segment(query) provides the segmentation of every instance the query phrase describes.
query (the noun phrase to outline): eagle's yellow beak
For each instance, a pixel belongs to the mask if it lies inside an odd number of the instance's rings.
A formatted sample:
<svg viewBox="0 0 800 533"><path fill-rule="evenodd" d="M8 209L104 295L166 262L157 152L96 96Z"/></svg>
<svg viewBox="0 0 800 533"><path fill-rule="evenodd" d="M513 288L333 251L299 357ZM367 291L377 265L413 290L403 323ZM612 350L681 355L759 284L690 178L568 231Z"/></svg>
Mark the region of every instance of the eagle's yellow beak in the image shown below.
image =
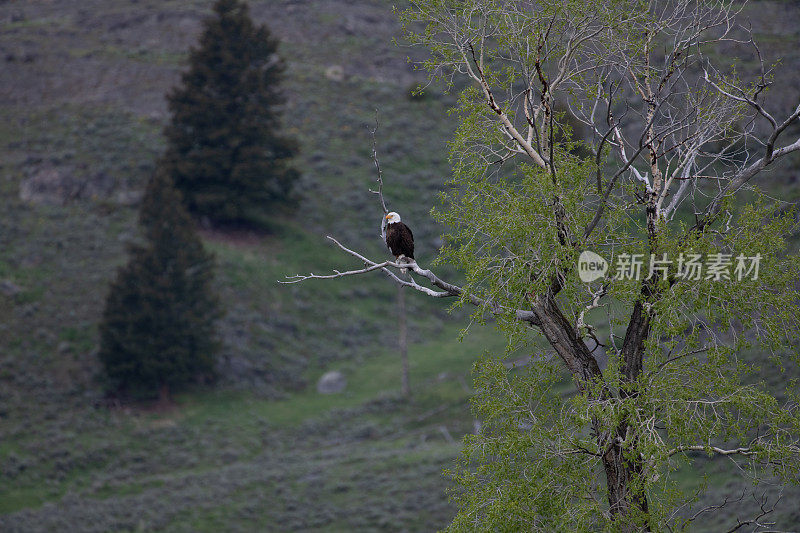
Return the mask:
<svg viewBox="0 0 800 533"><path fill-rule="evenodd" d="M390 216L390 214L388 214L383 218L388 219Z"/></svg>

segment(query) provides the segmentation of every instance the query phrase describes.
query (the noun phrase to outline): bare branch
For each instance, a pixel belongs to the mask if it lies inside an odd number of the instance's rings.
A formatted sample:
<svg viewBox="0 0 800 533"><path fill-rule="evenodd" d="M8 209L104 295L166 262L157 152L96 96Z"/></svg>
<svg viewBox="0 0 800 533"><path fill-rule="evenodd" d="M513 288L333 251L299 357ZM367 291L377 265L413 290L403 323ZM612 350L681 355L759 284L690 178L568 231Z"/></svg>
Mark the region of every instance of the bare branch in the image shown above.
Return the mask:
<svg viewBox="0 0 800 533"><path fill-rule="evenodd" d="M544 159L519 132L511 122L508 116L497 103L485 77L477 58L476 58L474 49L470 43L469 48L472 54L473 66L462 49L462 54L465 65L469 72L469 75L479 83L483 91L487 101L487 105L497 114L503 126L508 133L534 162L538 167L547 168L547 163Z"/></svg>
<svg viewBox="0 0 800 533"><path fill-rule="evenodd" d="M583 329L586 328L586 334L583 336L588 336L595 340L596 346L605 346L597 339L594 326L585 322L585 314L588 312L600 307L600 299L607 294L607 285L603 284L595 293L590 291L592 295L592 302L584 308L580 313L578 317L575 329L581 335Z"/></svg>
<svg viewBox="0 0 800 533"><path fill-rule="evenodd" d="M416 271L418 268L414 262L413 264L388 261L377 263L346 247L333 237L327 236L327 238L334 243L341 249L347 253L359 259L365 264L365 268L341 272L335 269L334 274L326 275L319 275L311 273L308 275L300 275L288 276L286 281L279 280L279 283L289 284L302 282L311 279L333 279L347 276L363 274L376 270L380 270L384 272L399 285L410 287L429 296L439 298L459 296L448 291L444 292L439 292L419 285L412 279L408 281L402 279L392 272L389 268L402 269L412 268Z"/></svg>
<svg viewBox="0 0 800 533"><path fill-rule="evenodd" d="M741 447L733 449L725 449L708 445L692 445L690 446L680 446L672 449L667 452L668 457L669 456L689 451L702 451L707 452L711 451L715 454L724 456L735 455L751 456L756 453L751 447Z"/></svg>
<svg viewBox="0 0 800 533"><path fill-rule="evenodd" d="M372 144L372 156L377 172L378 191L370 189L370 192L378 195L384 214L388 214L388 210L386 206L382 192L383 183L382 178L382 170L380 166L377 154L376 141L376 132L379 126L378 116L378 112L376 108L375 115L375 127L371 130Z"/></svg>
<svg viewBox="0 0 800 533"><path fill-rule="evenodd" d="M520 309L510 309L496 304L471 294L465 294L462 288L441 279L430 270L421 268L416 262L406 263L401 263L389 261L379 262L372 261L359 253L346 247L333 237L326 237L342 250L363 262L365 267L361 269L342 271L334 270L334 274L324 275L312 274L287 276L287 280L279 280L279 283L288 284L297 283L313 279L334 279L349 276L363 274L378 270L383 271L396 283L401 286L408 287L434 298L463 297L472 304L496 315L503 315L512 314L517 319L528 323L533 326L539 326L540 322L537 316L531 311ZM399 269L409 269L415 273L426 278L435 286L443 290L436 291L418 284L409 275L410 281L403 280L390 270L390 268Z"/></svg>
<svg viewBox="0 0 800 533"><path fill-rule="evenodd" d="M767 505L767 497L765 492L760 501L756 500L760 508L760 513L752 519L740 520L737 516L737 525L726 531L726 533L733 533L743 527L749 525L756 525L758 530L759 528L776 525L774 522L765 523L761 523L760 519L774 511L783 496L779 495L773 504L769 508ZM756 498L754 494L752 498Z"/></svg>
<svg viewBox="0 0 800 533"><path fill-rule="evenodd" d="M793 122L800 118L800 104L781 124L774 128L765 146L764 155L746 167L740 170L714 198L705 211L703 218L694 227L701 229L711 221L718 213L722 205L722 200L727 196L734 193L744 186L747 182L775 160L790 153L800 150L800 138L788 145L777 149L773 148L780 134Z"/></svg>
<svg viewBox="0 0 800 533"><path fill-rule="evenodd" d="M735 499L731 499L727 494L722 502L723 503L711 505L704 507L696 512L690 517L688 518L687 522L691 522L695 520L703 514L711 512L725 508L729 503L734 503L739 502L743 500L745 495L745 490L739 497Z"/></svg>

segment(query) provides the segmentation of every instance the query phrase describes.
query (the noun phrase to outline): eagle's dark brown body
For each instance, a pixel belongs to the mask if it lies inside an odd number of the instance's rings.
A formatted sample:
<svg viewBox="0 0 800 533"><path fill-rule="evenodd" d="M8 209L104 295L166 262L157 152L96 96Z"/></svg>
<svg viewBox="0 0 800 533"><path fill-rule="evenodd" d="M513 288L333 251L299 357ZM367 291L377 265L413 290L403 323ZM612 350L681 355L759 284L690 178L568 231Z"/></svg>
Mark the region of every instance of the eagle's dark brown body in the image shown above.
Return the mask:
<svg viewBox="0 0 800 533"><path fill-rule="evenodd" d="M393 255L397 258L403 257L414 260L414 241L412 232L403 222L387 223L386 230L386 242L387 246Z"/></svg>

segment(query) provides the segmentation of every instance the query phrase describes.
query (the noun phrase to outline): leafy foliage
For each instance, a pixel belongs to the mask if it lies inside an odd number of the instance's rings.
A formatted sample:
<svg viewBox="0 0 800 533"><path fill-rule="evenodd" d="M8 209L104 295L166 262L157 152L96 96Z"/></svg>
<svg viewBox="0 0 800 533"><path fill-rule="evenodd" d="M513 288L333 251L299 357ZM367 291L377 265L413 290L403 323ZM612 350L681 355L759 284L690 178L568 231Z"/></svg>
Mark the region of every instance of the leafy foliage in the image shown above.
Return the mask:
<svg viewBox="0 0 800 533"><path fill-rule="evenodd" d="M461 302L483 301L475 317L499 310L511 349L523 347L541 333L556 353L537 356L525 371L510 371L491 357L476 364L475 414L485 423L479 435L467 437L463 463L453 472L460 509L451 530L606 531L673 530L687 528L699 492L688 491L675 480L677 468L698 463L704 455L730 458L755 484L768 480L797 484L800 470L800 420L795 379L767 388L762 376L798 364L795 341L800 332L796 285L800 270L787 241L797 222L779 203L763 199L755 186L748 195L736 192L774 158L771 146L763 155L747 147L751 133L733 131L737 122L762 118L759 83L770 84L763 75L754 86L733 73L716 72L695 49L713 46L733 17L726 3L677 1L673 15L645 2L502 2L430 0L417 3L403 14L410 39L434 52L427 65L435 77L465 74L475 83L461 93L458 109L459 124L450 146L454 177L433 215L449 228L439 261L454 264L467 275ZM678 261L694 254L730 259L728 275L688 277ZM580 280L575 267L582 250L593 251L610 261L609 277L589 283ZM571 139L569 117L556 111L556 101L569 102L570 113L593 131L588 139ZM738 256L760 259L759 276L732 274ZM644 261L639 276L619 276L618 263L636 254ZM768 371L742 355L753 350L765 351L774 367ZM534 330L518 319L518 310L532 310L540 321ZM670 260L663 276L647 268L662 257ZM773 140L782 133L781 122L767 116ZM575 389L566 395L559 385L568 372ZM800 148L800 140L774 152L787 153Z"/></svg>
<svg viewBox="0 0 800 533"><path fill-rule="evenodd" d="M581 435L585 420L578 416L575 408L579 398L563 399L560 392L563 387L563 377L556 362L538 354L539 363L521 371L509 371L498 358L486 357L475 364L475 384L478 392L472 400L474 414L482 421L481 433L465 436L465 449L458 469L450 473L460 486L455 495L461 510L449 528L454 531L473 531L489 527L500 531L584 531L603 518L599 501L586 501L586 495L598 490L594 463L575 453L570 457L564 453Z"/></svg>
<svg viewBox="0 0 800 533"><path fill-rule="evenodd" d="M170 389L185 385L200 378L213 377L217 344L214 323L219 314L216 296L211 287L213 276L213 260L194 231L191 218L181 204L180 194L163 171L157 171L149 182L140 211L140 221L146 244L131 246L129 263L120 269L110 289L100 327L101 347L99 356L111 381L124 391L146 396L166 387Z"/></svg>
<svg viewBox="0 0 800 533"><path fill-rule="evenodd" d="M279 110L283 100L279 87L285 67L277 53L278 43L264 26L256 27L249 15L247 5L239 0L218 0L214 6L215 16L206 21L199 48L191 50L189 70L182 75L182 86L174 89L167 97L173 120L165 130L168 146L161 163L182 192L190 212L221 222L257 222L267 205L290 201L290 193L299 173L289 165L297 150L296 142L279 134Z"/></svg>
<svg viewBox="0 0 800 533"><path fill-rule="evenodd" d="M779 389L765 387L762 377L800 363L793 345L799 331L795 283L800 276L796 256L788 254L786 236L794 225L794 215L776 215L774 203L758 202L743 206L729 223L736 229L724 233L720 224L703 234L684 240L686 226L664 234L662 248L670 258L695 253L761 256L759 279L663 281L663 296L652 303L656 310L645 352L646 370L633 385L621 380L622 357L613 344L623 338L628 317L639 294L641 281L619 279L607 282L608 302L601 311L610 323L603 336L608 362L602 378L613 394L605 397L595 388L565 399L562 392L564 375L558 360L541 354L525 371L510 371L492 357L475 363L474 415L484 423L480 434L466 437L462 464L453 472L460 511L449 528L454 531L494 530L507 531L586 531L605 523L609 531L616 531L620 524L609 521L604 485L597 480L603 449L597 445L597 434L612 434L621 423L637 428L637 436L623 442L626 456L648 458L635 486L649 497L649 521L657 527L685 528L684 517L674 512L700 497L675 480L675 471L722 446L749 448L739 465L754 480L768 478L796 484L800 470L795 441L800 433L795 380L786 380ZM560 265L577 263L577 258L557 246L556 229L547 216L553 186L537 171L522 168L518 177L486 180L459 179L435 214L452 229L440 260L455 263L467 273L467 292L512 308L523 307L528 296L544 289L548 274ZM647 252L640 239L646 229L619 210L608 213L609 225L584 246L614 260L621 255ZM578 182L586 177L586 167L575 164L562 179L571 228L580 229L587 221L582 208L591 198ZM574 324L600 283L586 286L573 271L558 299ZM500 322L509 335L510 348L519 349L532 339L532 333L510 314ZM768 350L773 366L767 368L741 356L743 350ZM590 323L600 322L603 315L594 312Z"/></svg>

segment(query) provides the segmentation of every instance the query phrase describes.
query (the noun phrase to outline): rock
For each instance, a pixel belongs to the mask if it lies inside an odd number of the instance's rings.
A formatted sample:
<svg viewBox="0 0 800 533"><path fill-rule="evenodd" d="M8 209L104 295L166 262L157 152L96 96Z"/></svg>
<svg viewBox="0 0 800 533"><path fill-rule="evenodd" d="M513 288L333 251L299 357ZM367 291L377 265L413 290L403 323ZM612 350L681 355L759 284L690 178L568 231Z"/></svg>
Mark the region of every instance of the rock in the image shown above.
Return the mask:
<svg viewBox="0 0 800 533"><path fill-rule="evenodd" d="M72 351L72 346L70 342L67 341L63 341L58 344L57 350L59 354L66 354Z"/></svg>
<svg viewBox="0 0 800 533"><path fill-rule="evenodd" d="M325 70L325 75L329 80L337 82L342 82L345 76L343 67L339 65L331 65Z"/></svg>
<svg viewBox="0 0 800 533"><path fill-rule="evenodd" d="M115 202L121 205L128 206L133 206L139 204L143 196L143 190L125 190L117 192L114 198Z"/></svg>
<svg viewBox="0 0 800 533"><path fill-rule="evenodd" d="M9 280L2 280L0 283L0 292L8 297L14 297L23 292L22 288Z"/></svg>
<svg viewBox="0 0 800 533"><path fill-rule="evenodd" d="M47 163L34 170L30 176L19 184L19 198L25 202L33 204L56 205L64 205L74 200L94 199L110 199L116 187L115 179L106 172L97 172L90 176L81 175L76 168L70 166L62 167ZM135 194L127 197L123 194L118 200L121 203L138 201Z"/></svg>
<svg viewBox="0 0 800 533"><path fill-rule="evenodd" d="M346 387L347 382L344 374L338 371L330 371L321 376L317 383L317 391L322 394L334 394L341 393Z"/></svg>
<svg viewBox="0 0 800 533"><path fill-rule="evenodd" d="M48 165L38 169L31 177L20 183L19 198L27 203L53 205L62 205L77 195L79 190L79 186L71 175L60 169Z"/></svg>

